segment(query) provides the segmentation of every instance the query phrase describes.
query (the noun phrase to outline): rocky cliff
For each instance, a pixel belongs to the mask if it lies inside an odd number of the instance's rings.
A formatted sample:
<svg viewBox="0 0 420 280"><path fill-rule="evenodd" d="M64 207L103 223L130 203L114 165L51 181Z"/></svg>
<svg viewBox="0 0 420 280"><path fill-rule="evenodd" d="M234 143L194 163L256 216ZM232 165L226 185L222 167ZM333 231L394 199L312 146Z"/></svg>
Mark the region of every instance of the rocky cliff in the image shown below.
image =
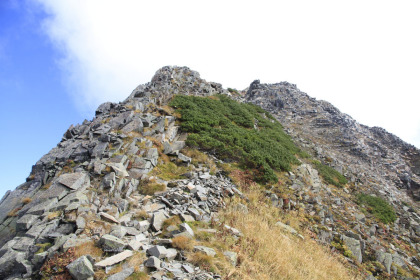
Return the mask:
<svg viewBox="0 0 420 280"><path fill-rule="evenodd" d="M262 266L254 271L248 267L259 247L250 227L238 219L262 215L263 211L272 211L265 219L269 226L266 230L276 236L274 240L294 240L297 250L312 239L343 257L345 265L356 277L348 278L341 271L339 276L320 276L312 279L396 278L413 279L419 276L420 220L418 209L420 179L420 151L380 128L371 128L360 124L325 101L317 101L288 83L265 84L255 81L242 93L202 79L198 73L185 67L165 67L157 71L151 82L139 86L121 103L105 103L99 106L94 119L71 127L64 133L62 141L35 164L26 182L4 196L0 202L0 279L9 279L150 279L227 279L227 275L233 279L283 279ZM264 109L280 122L302 152L297 156L299 162L289 170L276 170L277 182L256 183L249 173L228 160L221 161L217 152L204 153L188 146L188 134L182 126L180 115L169 103L176 94L217 99L220 94L244 103L253 103ZM327 174L344 174L343 181L328 181ZM293 227L286 223L296 216L299 223ZM291 274L289 279L306 279ZM254 130L262 129L255 120ZM255 186L260 190L261 196L255 194Z"/></svg>

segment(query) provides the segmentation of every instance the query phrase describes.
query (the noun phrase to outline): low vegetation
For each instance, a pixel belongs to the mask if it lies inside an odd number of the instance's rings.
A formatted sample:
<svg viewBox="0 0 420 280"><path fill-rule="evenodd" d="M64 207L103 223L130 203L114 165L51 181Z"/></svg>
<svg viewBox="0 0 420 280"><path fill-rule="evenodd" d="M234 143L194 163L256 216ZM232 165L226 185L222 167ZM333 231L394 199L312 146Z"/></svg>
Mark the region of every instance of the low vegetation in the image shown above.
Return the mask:
<svg viewBox="0 0 420 280"><path fill-rule="evenodd" d="M396 219L396 215L394 210L392 206L382 198L362 193L357 196L357 203L362 206L366 207L367 211L372 214L379 220L385 224L393 223Z"/></svg>
<svg viewBox="0 0 420 280"><path fill-rule="evenodd" d="M160 178L167 181L180 179L184 179L187 178L183 175L189 171L189 168L185 166L179 166L172 162L168 162L166 163L158 164L151 173L151 174Z"/></svg>
<svg viewBox="0 0 420 280"><path fill-rule="evenodd" d="M333 168L320 162L316 160L311 161L315 167L324 180L328 183L334 185L338 187L343 187L346 183L347 185L347 179L339 172Z"/></svg>
<svg viewBox="0 0 420 280"><path fill-rule="evenodd" d="M213 258L197 253L188 253L188 260L201 267L222 275L228 275L227 279L242 279L246 280L259 279L359 279L356 271L353 272L344 265L344 260L339 255L335 255L326 248L318 244L307 235L305 228L307 223L303 213L292 211L287 213L280 211L268 201L260 185L250 182L248 177L237 182L248 199L247 201L236 197L224 209L219 212L219 220L223 223L217 227L218 233L206 238L199 238L196 242L200 245L211 247L215 249L218 254ZM304 240L286 233L274 224L279 221L289 224L305 236ZM222 253L227 250L238 253L238 264L233 268L229 261ZM223 228L224 223L241 231L243 237L237 238ZM247 211L237 211L239 203L246 205Z"/></svg>
<svg viewBox="0 0 420 280"><path fill-rule="evenodd" d="M65 252L55 255L44 263L40 270L40 273L43 279L70 279L72 278L69 273L66 267L68 265L72 262L77 258L75 254L75 248L70 248Z"/></svg>
<svg viewBox="0 0 420 280"><path fill-rule="evenodd" d="M291 139L283 130L282 126L268 113L255 105L239 103L223 95L219 95L208 98L189 96L175 96L170 105L176 108L181 117L181 129L189 134L187 141L187 145L215 154L220 158L227 161L237 161L244 168L252 170L255 179L260 182L277 182L277 177L274 170L290 170L292 164L299 163L294 155L301 152L293 143Z"/></svg>
<svg viewBox="0 0 420 280"><path fill-rule="evenodd" d="M158 192L164 191L166 188L167 187L163 184L159 183L154 179L152 179L139 185L139 190L141 194L148 195L152 195Z"/></svg>

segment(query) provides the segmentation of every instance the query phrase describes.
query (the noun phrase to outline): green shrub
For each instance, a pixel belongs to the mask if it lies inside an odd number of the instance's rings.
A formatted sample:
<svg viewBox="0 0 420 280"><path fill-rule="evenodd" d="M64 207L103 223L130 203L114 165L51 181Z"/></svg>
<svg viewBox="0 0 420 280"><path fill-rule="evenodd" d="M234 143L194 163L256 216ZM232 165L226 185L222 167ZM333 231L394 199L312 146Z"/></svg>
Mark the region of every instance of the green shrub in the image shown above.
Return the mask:
<svg viewBox="0 0 420 280"><path fill-rule="evenodd" d="M282 125L268 113L259 107L251 104L241 104L221 94L210 98L190 96L175 96L170 105L176 108L181 116L181 129L189 134L186 142L190 147L199 148L228 161L237 161L244 168L251 169L256 180L262 182L274 182L278 179L273 170L291 170L291 164L299 164L294 155L301 152L283 130Z"/></svg>
<svg viewBox="0 0 420 280"><path fill-rule="evenodd" d="M394 222L396 219L396 215L394 210L392 206L382 198L374 196L361 193L362 194L358 194L357 199L357 203L362 206L366 207L368 212L372 213L377 219L386 224Z"/></svg>
<svg viewBox="0 0 420 280"><path fill-rule="evenodd" d="M318 161L314 160L312 162L319 173L327 183L334 185L338 187L343 187L346 183L347 185L347 180L341 173L337 171L333 168Z"/></svg>

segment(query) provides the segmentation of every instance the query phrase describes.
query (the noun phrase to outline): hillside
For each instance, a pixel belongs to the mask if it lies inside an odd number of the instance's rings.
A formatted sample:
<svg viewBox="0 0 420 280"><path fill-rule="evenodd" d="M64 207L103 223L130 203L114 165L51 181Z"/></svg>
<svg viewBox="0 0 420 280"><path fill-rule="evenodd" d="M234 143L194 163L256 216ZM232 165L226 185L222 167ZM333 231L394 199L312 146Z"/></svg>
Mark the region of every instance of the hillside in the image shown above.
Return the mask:
<svg viewBox="0 0 420 280"><path fill-rule="evenodd" d="M117 104L108 102L99 106L93 119L71 127L64 133L62 141L35 164L26 182L4 196L0 202L0 279L300 279L418 279L420 272L420 219L419 215L420 151L382 129L363 126L325 101L317 101L288 83L266 84L254 81L247 90L224 89L220 84L204 81L198 73L185 67L163 67L157 71L151 82L137 87L126 100Z"/></svg>

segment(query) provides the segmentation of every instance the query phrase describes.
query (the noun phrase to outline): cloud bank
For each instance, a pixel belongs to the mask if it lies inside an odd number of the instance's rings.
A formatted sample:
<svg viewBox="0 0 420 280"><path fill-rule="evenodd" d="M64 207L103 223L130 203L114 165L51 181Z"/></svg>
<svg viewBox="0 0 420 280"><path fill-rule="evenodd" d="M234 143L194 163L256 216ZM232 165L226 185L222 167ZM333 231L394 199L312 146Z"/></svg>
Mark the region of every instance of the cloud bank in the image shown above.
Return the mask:
<svg viewBox="0 0 420 280"><path fill-rule="evenodd" d="M165 65L184 65L198 71L204 79L220 82L226 87L245 89L255 78L267 83L285 81L296 83L299 88L314 97L328 101L360 122L372 126L381 126L420 148L420 116L417 112L420 96L420 86L417 81L420 76L420 40L418 33L420 18L417 14L420 4L416 1L353 1L346 3L339 1L261 1L257 4L253 1L106 1L102 0L80 1L31 0L49 14L43 25L44 30L60 53L59 61L65 81L76 103L83 112L91 112L101 101L121 101L139 84L149 81L157 69Z"/></svg>

